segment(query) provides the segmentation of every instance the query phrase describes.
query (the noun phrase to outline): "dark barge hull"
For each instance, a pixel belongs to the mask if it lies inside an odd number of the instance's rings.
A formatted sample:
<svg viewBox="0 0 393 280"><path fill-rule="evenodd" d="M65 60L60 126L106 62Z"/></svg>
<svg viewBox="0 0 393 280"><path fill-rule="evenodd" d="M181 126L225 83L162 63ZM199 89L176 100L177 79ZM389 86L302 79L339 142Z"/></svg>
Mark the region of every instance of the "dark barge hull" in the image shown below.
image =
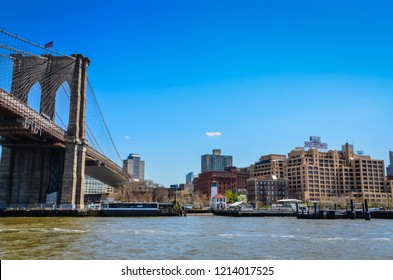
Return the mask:
<svg viewBox="0 0 393 280"><path fill-rule="evenodd" d="M167 216L179 216L179 213L171 212L164 212L160 210L103 210L99 211L98 216L105 217L148 217Z"/></svg>
<svg viewBox="0 0 393 280"><path fill-rule="evenodd" d="M160 210L123 210L110 211L100 210L77 210L63 209L47 210L39 209L35 210L15 209L6 209L4 210L0 210L0 217L148 217L171 216L181 216L181 214L174 212L164 212Z"/></svg>
<svg viewBox="0 0 393 280"><path fill-rule="evenodd" d="M97 216L98 212L97 210L82 210L60 209L56 209L52 210L40 209L24 210L26 209L4 209L0 211L0 217L78 217Z"/></svg>
<svg viewBox="0 0 393 280"><path fill-rule="evenodd" d="M308 214L306 213L302 214L300 212L297 216L298 219L366 219L366 217L367 213L364 213L360 211L356 211L353 213L349 212L349 211L345 213L332 211L321 211L316 214ZM368 213L369 217L369 218L378 219L393 219L393 211L374 211Z"/></svg>
<svg viewBox="0 0 393 280"><path fill-rule="evenodd" d="M274 211L268 211L250 210L246 211L230 210L214 210L212 211L213 215L223 216L242 217L295 217L296 213L292 212Z"/></svg>

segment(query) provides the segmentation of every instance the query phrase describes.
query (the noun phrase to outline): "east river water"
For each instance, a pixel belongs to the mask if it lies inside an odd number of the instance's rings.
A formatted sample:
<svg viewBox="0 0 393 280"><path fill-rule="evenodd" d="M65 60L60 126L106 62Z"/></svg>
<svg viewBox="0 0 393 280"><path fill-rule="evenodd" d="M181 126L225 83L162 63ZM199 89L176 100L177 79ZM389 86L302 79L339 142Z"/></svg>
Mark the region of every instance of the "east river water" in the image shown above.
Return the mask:
<svg viewBox="0 0 393 280"><path fill-rule="evenodd" d="M158 260L186 259L191 260L229 259L234 260L262 259L275 260L292 260L296 259L311 260L393 260L393 220L374 219L370 221L360 220L305 220L279 217L273 218L257 217L245 218L209 216L192 216L186 217L156 217L142 218L128 217L116 218L90 217L68 218L0 218L0 259L80 260L121 260L132 259L149 260L153 259Z"/></svg>

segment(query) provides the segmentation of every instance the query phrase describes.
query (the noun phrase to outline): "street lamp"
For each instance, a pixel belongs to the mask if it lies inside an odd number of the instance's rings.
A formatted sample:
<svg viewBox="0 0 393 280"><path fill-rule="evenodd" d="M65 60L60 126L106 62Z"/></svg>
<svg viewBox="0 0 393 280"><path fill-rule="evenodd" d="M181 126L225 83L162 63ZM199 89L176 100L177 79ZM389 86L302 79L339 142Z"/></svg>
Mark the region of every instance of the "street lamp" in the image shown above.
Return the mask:
<svg viewBox="0 0 393 280"><path fill-rule="evenodd" d="M361 190L357 189L356 190L356 196L358 202L359 200L359 191Z"/></svg>
<svg viewBox="0 0 393 280"><path fill-rule="evenodd" d="M175 194L175 198L174 202L175 206L177 203L177 185L175 185L175 192L174 190Z"/></svg>
<svg viewBox="0 0 393 280"><path fill-rule="evenodd" d="M345 193L344 193L346 208L351 198L350 193L351 189L349 185L348 187L346 184L345 189Z"/></svg>

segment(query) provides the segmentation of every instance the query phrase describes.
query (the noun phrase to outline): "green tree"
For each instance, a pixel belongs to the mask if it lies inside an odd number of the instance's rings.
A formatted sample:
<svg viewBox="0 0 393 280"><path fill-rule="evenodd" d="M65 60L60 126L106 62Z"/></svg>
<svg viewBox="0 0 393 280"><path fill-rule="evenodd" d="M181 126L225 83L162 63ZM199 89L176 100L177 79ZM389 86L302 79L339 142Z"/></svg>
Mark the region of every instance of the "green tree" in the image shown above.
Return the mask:
<svg viewBox="0 0 393 280"><path fill-rule="evenodd" d="M236 202L238 198L239 194L237 193L233 193L232 190L226 190L224 193L225 198L226 196L227 202Z"/></svg>
<svg viewBox="0 0 393 280"><path fill-rule="evenodd" d="M243 202L247 203L247 196L244 194L240 195L238 195L237 200L239 203L240 201Z"/></svg>

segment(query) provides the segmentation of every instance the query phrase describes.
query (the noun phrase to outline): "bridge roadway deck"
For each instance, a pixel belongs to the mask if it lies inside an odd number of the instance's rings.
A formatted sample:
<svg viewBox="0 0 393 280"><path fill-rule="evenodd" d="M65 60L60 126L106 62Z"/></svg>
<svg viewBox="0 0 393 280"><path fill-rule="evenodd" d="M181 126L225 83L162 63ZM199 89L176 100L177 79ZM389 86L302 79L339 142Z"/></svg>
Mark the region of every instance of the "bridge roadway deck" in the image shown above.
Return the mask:
<svg viewBox="0 0 393 280"><path fill-rule="evenodd" d="M56 141L66 144L67 138L66 132L52 121L46 118L42 115L29 107L24 103L0 88L0 107L2 112L0 116L4 114L17 117L21 117L20 124L22 129L13 131L16 133L30 133L43 138L49 137ZM86 174L105 183L115 187L119 184L126 182L131 178L129 174L119 166L104 155L87 145L86 146L86 167L85 165ZM9 134L12 128L6 128Z"/></svg>

